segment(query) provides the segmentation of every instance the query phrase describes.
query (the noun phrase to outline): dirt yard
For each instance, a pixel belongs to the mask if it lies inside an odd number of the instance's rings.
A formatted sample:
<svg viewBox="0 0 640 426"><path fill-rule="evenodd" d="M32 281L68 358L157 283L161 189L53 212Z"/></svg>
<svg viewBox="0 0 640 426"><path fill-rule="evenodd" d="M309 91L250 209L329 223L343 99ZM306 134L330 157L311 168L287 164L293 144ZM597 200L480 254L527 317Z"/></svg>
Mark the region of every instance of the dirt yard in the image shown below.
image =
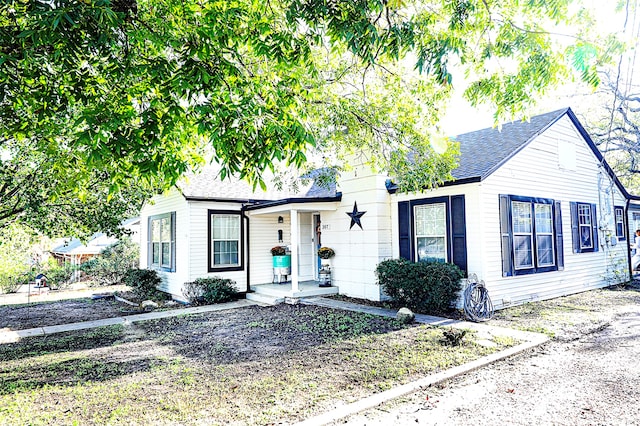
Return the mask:
<svg viewBox="0 0 640 426"><path fill-rule="evenodd" d="M112 299L104 299L94 300L87 298L31 304L0 306L0 329L7 328L11 330L17 330L86 321L134 314L141 312L131 306L125 305Z"/></svg>
<svg viewBox="0 0 640 426"><path fill-rule="evenodd" d="M171 318L26 339L17 343L0 345L0 424L115 424L167 424L258 425L291 424L392 387L465 362L515 343L499 340L495 349L478 346L470 335L461 347L444 346L442 330L423 326L405 326L388 319L312 306L281 305L273 307L254 307ZM640 324L640 293L634 288L626 290L599 290L499 311L490 324L549 334L553 341L541 347L339 422L355 425L421 424L447 425L452 424L635 424L640 414L635 402L640 388L639 346L635 342ZM81 299L27 306L0 306L0 325L14 329L127 314L132 308L107 300Z"/></svg>
<svg viewBox="0 0 640 426"><path fill-rule="evenodd" d="M170 318L25 339L16 343L0 345L0 424L155 424L271 425L293 423L402 383L472 360L513 343L499 340L495 349L475 344L470 335L460 347L444 346L442 329L413 325L407 326L386 318L313 306L284 304L273 307L253 307ZM118 310L113 304L100 301L91 305ZM44 318L55 316L61 305L58 310L48 311Z"/></svg>
<svg viewBox="0 0 640 426"><path fill-rule="evenodd" d="M384 426L393 424L444 425L595 425L640 425L640 419L640 344L640 293L635 285L627 290L597 290L552 300L524 305L500 311L491 324L547 333L553 339L545 345L421 391L340 421L335 425L368 426Z"/></svg>

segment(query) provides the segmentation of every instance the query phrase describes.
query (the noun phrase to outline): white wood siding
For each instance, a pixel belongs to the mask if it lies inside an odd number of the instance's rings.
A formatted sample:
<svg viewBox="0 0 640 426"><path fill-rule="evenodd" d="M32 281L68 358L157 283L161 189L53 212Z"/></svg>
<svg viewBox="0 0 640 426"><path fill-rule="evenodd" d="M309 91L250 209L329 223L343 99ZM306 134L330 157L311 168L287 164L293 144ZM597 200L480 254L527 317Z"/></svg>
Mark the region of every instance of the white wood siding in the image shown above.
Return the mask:
<svg viewBox="0 0 640 426"><path fill-rule="evenodd" d="M605 171L600 169L597 159L575 128L570 120L565 116L502 166L480 185L479 226L482 250L468 253L470 258L477 255L482 256L483 265L479 277L485 281L494 304L497 308L534 300L551 298L612 284L606 278L615 269L626 270L626 244L620 244L615 247L607 246L604 232L599 232L600 251L593 253L573 253L571 231L570 201L598 204L598 226L607 225L612 230L613 205L624 205L625 201L618 189L612 184ZM499 221L499 193L532 197L550 198L561 202L565 265L564 270L502 278L501 247ZM558 153L558 141L563 141L563 150L568 142L574 144L576 157L576 169L572 170L561 168ZM473 241L473 235L468 232L469 242Z"/></svg>
<svg viewBox="0 0 640 426"><path fill-rule="evenodd" d="M142 268L147 268L147 254L148 216L176 211L176 272L159 271L163 281L160 289L172 295L175 299L184 300L182 292L184 283L192 281L198 278L217 276L234 280L239 291L243 292L247 290L246 275L246 258L247 242L243 241L245 253L244 269L239 271L208 272L208 251L209 247L208 220L208 210L229 210L240 211L241 204L235 203L225 203L209 201L186 201L178 190L171 190L167 194L154 197L153 203L146 203L141 212L141 227L140 264Z"/></svg>
<svg viewBox="0 0 640 426"><path fill-rule="evenodd" d="M343 194L342 200L336 212L321 212L321 219L323 227L322 236L322 245L333 248L336 254L332 261L332 275L333 285L337 285L341 294L379 301L382 296L375 275L375 268L379 262L392 256L392 233L390 196L385 187L386 176L373 174L367 166L354 167L353 172L343 174L339 183L339 189ZM346 214L353 211L355 201L359 212L367 212L361 217L362 229L356 224L350 229L351 218Z"/></svg>
<svg viewBox="0 0 640 426"><path fill-rule="evenodd" d="M634 242L635 231L640 228L640 202L636 201L631 201L628 208L627 217L628 226L627 227L627 235L631 244Z"/></svg>
<svg viewBox="0 0 640 426"><path fill-rule="evenodd" d="M270 251L272 247L280 245L286 246L290 246L291 242L290 233L290 215L281 213L265 214L254 214L249 217L250 229L250 275L251 285L260 284L271 283L273 279L273 268L272 257ZM278 242L278 230L283 230L283 242ZM278 217L283 217L283 223L278 223Z"/></svg>
<svg viewBox="0 0 640 426"><path fill-rule="evenodd" d="M215 276L230 279L236 282L236 288L242 292L247 291L246 272L246 253L247 247L245 230L245 241L240 242L243 246L241 250L245 257L243 261L244 270L232 271L208 272L209 252L208 254L210 237L208 229L208 210L227 210L240 212L241 204L237 203L230 203L206 201L189 201L189 238L190 244L188 254L188 262L189 268L188 281L192 281L198 278L214 277ZM245 227L245 224L241 217L241 226Z"/></svg>
<svg viewBox="0 0 640 426"><path fill-rule="evenodd" d="M148 265L148 217L171 212L176 212L176 242L175 240L176 259L175 272L157 271L163 280L160 289L171 294L176 298L182 300L183 298L181 289L183 282L187 281L189 272L188 258L187 254L189 249L188 214L188 207L186 201L179 191L172 189L168 193L154 197L151 202L144 205L141 211L140 232L141 236L140 253L140 268L146 269Z"/></svg>
<svg viewBox="0 0 640 426"><path fill-rule="evenodd" d="M393 226L393 232L392 236L393 244L393 249L392 258L399 258L398 203L404 201L426 199L445 196L465 195L465 220L467 252L467 268L469 273L475 273L480 277L483 273L483 266L482 257L477 254L482 253L484 244L482 229L482 217L478 213L480 206L480 184L476 183L457 185L428 190L420 193L400 193L396 194L392 197L391 218ZM452 243L448 241L447 244Z"/></svg>

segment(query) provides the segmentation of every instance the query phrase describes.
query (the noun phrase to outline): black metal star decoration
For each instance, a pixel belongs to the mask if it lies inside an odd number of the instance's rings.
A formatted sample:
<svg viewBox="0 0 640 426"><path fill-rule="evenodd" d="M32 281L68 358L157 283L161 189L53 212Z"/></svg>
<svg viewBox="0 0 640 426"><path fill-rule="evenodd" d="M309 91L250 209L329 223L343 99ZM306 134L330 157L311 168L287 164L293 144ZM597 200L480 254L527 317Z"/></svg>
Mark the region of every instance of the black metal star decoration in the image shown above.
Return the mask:
<svg viewBox="0 0 640 426"><path fill-rule="evenodd" d="M355 224L357 224L363 230L360 218L367 212L365 211L359 212L357 207L357 203L355 201L354 203L353 212L347 212L346 214L351 217L350 231Z"/></svg>

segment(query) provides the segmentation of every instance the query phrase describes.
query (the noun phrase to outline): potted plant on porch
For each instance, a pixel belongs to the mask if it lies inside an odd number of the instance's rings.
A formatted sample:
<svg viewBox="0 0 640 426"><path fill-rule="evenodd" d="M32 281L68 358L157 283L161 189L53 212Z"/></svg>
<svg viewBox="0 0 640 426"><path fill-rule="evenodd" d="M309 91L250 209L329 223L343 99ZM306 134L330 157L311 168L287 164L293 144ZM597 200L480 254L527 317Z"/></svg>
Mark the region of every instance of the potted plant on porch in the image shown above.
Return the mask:
<svg viewBox="0 0 640 426"><path fill-rule="evenodd" d="M323 260L326 260L328 262L322 262L321 261L322 265L328 264L326 265L330 265L330 261L327 260L331 259L335 254L335 251L332 249L328 247L322 247L317 250L318 257Z"/></svg>
<svg viewBox="0 0 640 426"><path fill-rule="evenodd" d="M274 278L273 282L282 283L280 282L286 281L286 277L291 274L291 256L287 252L287 248L284 246L276 246L271 249L271 253L273 257L273 272Z"/></svg>
<svg viewBox="0 0 640 426"><path fill-rule="evenodd" d="M328 247L322 247L318 249L317 254L321 261L321 268L319 272L319 287L331 287L331 264L330 259L335 255L335 251Z"/></svg>

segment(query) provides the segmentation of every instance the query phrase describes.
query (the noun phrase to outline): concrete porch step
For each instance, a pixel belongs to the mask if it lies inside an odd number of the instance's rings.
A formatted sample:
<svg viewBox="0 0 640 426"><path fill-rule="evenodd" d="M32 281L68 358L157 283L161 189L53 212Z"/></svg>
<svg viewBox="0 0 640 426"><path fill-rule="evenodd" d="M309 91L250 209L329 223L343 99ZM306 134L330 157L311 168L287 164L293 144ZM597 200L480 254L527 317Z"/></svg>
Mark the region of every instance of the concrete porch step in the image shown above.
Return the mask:
<svg viewBox="0 0 640 426"><path fill-rule="evenodd" d="M298 291L292 293L292 288L291 283L273 284L265 284L251 285L250 289L254 292L262 295L266 295L279 298L293 298L297 299L301 298L319 296L324 296L334 294L338 294L339 290L338 287L319 287L319 283L315 281L305 281L299 283Z"/></svg>
<svg viewBox="0 0 640 426"><path fill-rule="evenodd" d="M284 297L254 292L246 293L246 299L252 301L268 305L276 305L284 302Z"/></svg>

